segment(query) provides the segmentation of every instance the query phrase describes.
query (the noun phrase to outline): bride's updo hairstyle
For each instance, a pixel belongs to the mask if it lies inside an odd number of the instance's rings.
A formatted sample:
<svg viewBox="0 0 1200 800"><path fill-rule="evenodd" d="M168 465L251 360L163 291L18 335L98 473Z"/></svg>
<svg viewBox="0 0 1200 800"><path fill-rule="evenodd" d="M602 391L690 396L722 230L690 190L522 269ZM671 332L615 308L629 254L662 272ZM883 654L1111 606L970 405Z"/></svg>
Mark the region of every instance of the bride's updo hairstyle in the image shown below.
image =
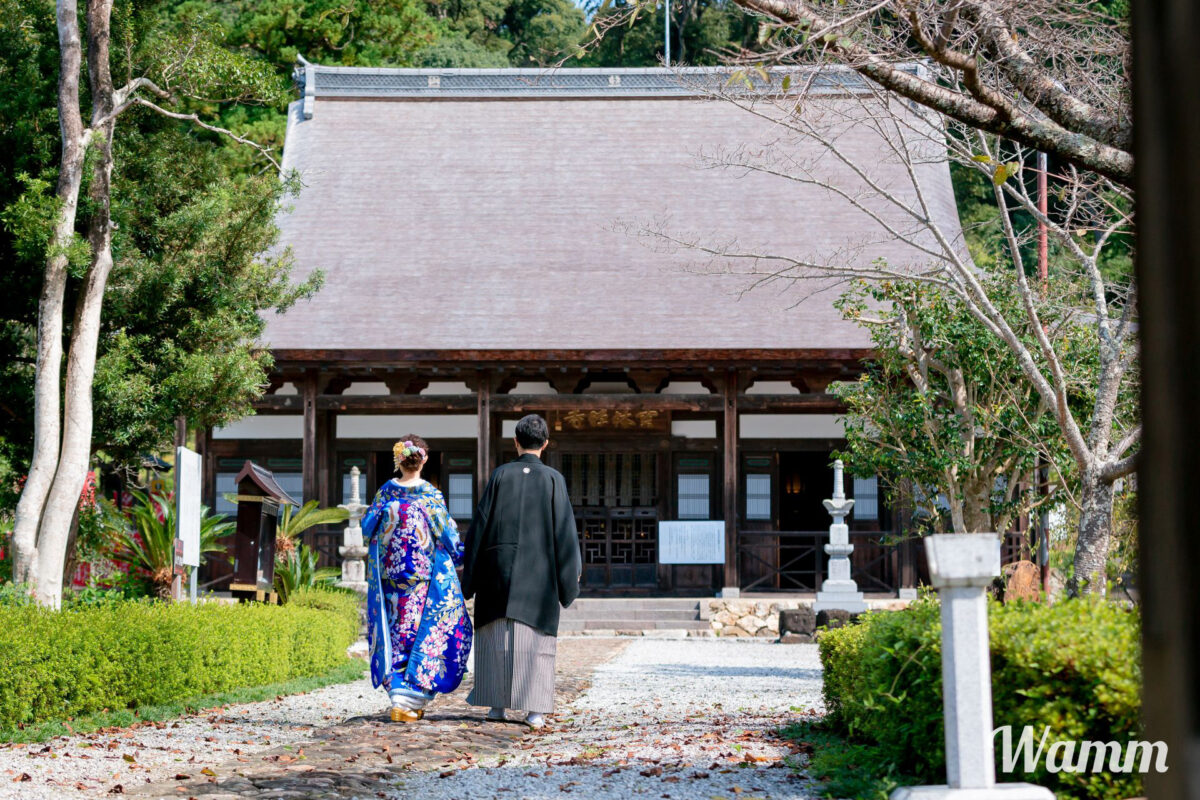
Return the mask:
<svg viewBox="0 0 1200 800"><path fill-rule="evenodd" d="M425 440L414 434L408 434L401 440L395 443L393 449L395 476L402 477L402 470L414 471L421 467L424 458L428 455L428 446Z"/></svg>

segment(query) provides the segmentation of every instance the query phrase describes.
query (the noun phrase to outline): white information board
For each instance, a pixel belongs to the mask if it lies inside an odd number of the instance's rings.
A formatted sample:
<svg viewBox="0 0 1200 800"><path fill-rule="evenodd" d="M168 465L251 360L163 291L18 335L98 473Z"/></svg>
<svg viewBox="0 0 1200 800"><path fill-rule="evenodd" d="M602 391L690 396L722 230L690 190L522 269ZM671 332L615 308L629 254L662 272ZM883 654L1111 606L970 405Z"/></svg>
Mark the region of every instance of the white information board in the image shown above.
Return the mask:
<svg viewBox="0 0 1200 800"><path fill-rule="evenodd" d="M178 447L176 451L175 486L177 531L177 538L182 541L182 556L180 563L187 566L198 567L200 562L201 482L202 458L199 454L185 447Z"/></svg>
<svg viewBox="0 0 1200 800"><path fill-rule="evenodd" d="M658 525L659 541L659 564L725 564L725 521L695 520L685 521L660 521Z"/></svg>

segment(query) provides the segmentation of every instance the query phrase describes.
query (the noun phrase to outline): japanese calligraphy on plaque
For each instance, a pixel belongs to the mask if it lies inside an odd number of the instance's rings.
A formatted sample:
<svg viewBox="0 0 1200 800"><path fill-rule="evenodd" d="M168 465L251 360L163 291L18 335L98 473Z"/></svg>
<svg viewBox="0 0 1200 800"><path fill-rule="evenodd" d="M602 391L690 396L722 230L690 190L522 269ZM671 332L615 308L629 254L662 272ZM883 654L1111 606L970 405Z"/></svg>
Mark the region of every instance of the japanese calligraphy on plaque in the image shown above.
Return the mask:
<svg viewBox="0 0 1200 800"><path fill-rule="evenodd" d="M573 410L553 412L551 419L552 432L629 432L661 433L669 431L669 414L664 411L648 409L639 410L573 409Z"/></svg>

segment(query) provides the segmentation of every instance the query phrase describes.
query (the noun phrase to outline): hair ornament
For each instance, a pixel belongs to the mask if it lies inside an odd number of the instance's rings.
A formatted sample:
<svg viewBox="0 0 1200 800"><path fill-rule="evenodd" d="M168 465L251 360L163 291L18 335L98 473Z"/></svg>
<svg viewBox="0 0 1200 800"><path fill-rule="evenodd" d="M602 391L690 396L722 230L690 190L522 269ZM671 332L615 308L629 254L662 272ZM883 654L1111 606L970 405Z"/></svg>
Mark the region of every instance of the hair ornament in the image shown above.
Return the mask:
<svg viewBox="0 0 1200 800"><path fill-rule="evenodd" d="M423 459L426 455L426 450L416 445L410 440L405 440L397 443L393 446L394 464L395 468L399 469L402 461L414 454L419 454Z"/></svg>

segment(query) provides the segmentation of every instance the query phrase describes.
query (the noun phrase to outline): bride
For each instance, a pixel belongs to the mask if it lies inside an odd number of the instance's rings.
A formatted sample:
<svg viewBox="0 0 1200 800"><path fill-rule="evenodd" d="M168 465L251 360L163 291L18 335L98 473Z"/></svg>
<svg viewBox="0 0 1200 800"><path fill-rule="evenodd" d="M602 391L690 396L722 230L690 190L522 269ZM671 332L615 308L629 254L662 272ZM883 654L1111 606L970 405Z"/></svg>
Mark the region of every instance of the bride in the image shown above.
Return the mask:
<svg viewBox="0 0 1200 800"><path fill-rule="evenodd" d="M414 722L424 717L424 709L437 693L449 693L458 687L465 673L473 632L455 568L462 561L463 547L456 525L448 512L441 492L420 476L428 457L428 446L422 438L410 434L393 447L395 476L380 489L362 521L363 537L369 541L368 566L368 635L373 686L384 687L390 696L392 722Z"/></svg>

